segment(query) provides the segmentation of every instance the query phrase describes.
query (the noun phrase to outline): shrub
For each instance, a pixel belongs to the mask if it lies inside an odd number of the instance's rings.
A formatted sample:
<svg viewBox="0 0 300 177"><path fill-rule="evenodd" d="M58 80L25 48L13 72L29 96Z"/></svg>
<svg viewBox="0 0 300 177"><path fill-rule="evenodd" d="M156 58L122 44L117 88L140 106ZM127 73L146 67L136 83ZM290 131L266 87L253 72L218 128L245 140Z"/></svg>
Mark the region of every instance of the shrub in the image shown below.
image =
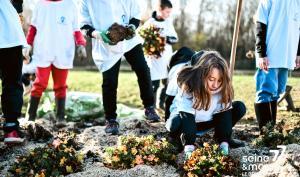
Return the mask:
<svg viewBox="0 0 300 177"><path fill-rule="evenodd" d="M160 140L155 140L153 136L142 137L128 136L121 136L118 140L118 144L116 147L112 147L106 148L104 157L105 165L111 168L130 168L141 164L154 165L159 164L163 162L174 164L176 159L175 150L174 146L169 143L164 139Z"/></svg>

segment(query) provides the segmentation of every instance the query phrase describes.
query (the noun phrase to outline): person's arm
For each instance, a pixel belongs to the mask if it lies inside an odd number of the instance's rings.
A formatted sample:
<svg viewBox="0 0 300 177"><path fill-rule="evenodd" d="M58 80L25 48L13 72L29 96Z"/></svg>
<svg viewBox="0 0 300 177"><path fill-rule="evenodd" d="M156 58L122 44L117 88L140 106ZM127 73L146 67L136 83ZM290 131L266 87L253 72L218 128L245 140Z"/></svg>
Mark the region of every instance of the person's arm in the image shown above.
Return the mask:
<svg viewBox="0 0 300 177"><path fill-rule="evenodd" d="M175 97L176 96L166 95L165 104L165 120L166 122L169 117L170 115L170 108L172 104Z"/></svg>
<svg viewBox="0 0 300 177"><path fill-rule="evenodd" d="M176 37L172 36L167 36L166 38L166 42L171 45L172 45L178 42L178 39Z"/></svg>
<svg viewBox="0 0 300 177"><path fill-rule="evenodd" d="M94 28L90 25L86 24L80 28L85 35L91 38L93 38L92 34L95 30L95 28Z"/></svg>
<svg viewBox="0 0 300 177"><path fill-rule="evenodd" d="M23 12L23 0L11 0L12 5L13 5L17 12L19 14Z"/></svg>
<svg viewBox="0 0 300 177"><path fill-rule="evenodd" d="M182 111L180 111L179 114L182 121L182 141L183 145L194 145L194 144L196 140L196 135L197 129L195 119L195 115Z"/></svg>
<svg viewBox="0 0 300 177"><path fill-rule="evenodd" d="M259 22L257 22L256 27L256 50L260 58L266 57L267 56L266 53L266 48L267 48L266 44L266 40L267 26L266 24Z"/></svg>
<svg viewBox="0 0 300 177"><path fill-rule="evenodd" d="M299 38L298 47L296 59L295 63L296 65L295 69L299 69L300 67L300 36Z"/></svg>
<svg viewBox="0 0 300 177"><path fill-rule="evenodd" d="M26 39L28 44L32 46L33 46L34 41L36 34L37 30L35 26L31 25L30 24L28 31Z"/></svg>
<svg viewBox="0 0 300 177"><path fill-rule="evenodd" d="M267 59L267 54L266 52L267 48L266 44L267 26L266 24L259 22L257 22L256 29L256 50L259 56L258 60L257 60L259 68L265 71L266 72L268 71L269 61L268 57Z"/></svg>
<svg viewBox="0 0 300 177"><path fill-rule="evenodd" d="M171 45L172 45L178 42L178 37L174 27L173 22L170 18L167 22L168 24L168 29L169 27L168 32L166 39L166 42Z"/></svg>
<svg viewBox="0 0 300 177"><path fill-rule="evenodd" d="M140 24L140 20L133 17L133 19L132 17L129 21L129 24L136 26L135 27L136 30L138 28Z"/></svg>
<svg viewBox="0 0 300 177"><path fill-rule="evenodd" d="M84 37L80 31L75 31L74 33L75 43L77 46L82 45L82 46L86 46L86 41Z"/></svg>
<svg viewBox="0 0 300 177"><path fill-rule="evenodd" d="M298 48L297 52L297 56L300 56L300 38L299 36Z"/></svg>

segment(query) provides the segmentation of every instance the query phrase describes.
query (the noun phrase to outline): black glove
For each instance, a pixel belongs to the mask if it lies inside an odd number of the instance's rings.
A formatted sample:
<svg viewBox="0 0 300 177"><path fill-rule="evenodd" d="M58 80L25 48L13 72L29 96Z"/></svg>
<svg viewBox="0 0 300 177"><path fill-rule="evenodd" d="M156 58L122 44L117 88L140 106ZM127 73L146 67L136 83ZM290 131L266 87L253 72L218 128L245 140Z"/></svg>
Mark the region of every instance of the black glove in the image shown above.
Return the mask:
<svg viewBox="0 0 300 177"><path fill-rule="evenodd" d="M178 41L178 39L176 37L172 36L167 36L166 38L167 40L166 41L167 43L172 45L173 44L177 43Z"/></svg>
<svg viewBox="0 0 300 177"><path fill-rule="evenodd" d="M124 39L128 40L132 39L135 35L135 31L136 29L135 25L131 24L130 24L126 26L127 32L126 38Z"/></svg>

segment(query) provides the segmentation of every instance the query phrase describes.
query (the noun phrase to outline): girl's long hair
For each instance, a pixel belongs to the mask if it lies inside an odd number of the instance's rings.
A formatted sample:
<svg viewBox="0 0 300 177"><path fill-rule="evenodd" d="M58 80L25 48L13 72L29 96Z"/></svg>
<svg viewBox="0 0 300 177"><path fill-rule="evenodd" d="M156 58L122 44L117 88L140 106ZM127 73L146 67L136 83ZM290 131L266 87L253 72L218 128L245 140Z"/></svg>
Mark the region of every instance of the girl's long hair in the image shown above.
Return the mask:
<svg viewBox="0 0 300 177"><path fill-rule="evenodd" d="M179 72L178 77L178 84L181 89L186 93L193 97L193 108L199 110L203 109L208 110L210 106L211 102L211 94L208 87L207 82L209 76L213 68L218 69L220 74L220 78L222 82L220 88L219 88L221 96L220 102L226 106L230 105L233 98L233 90L229 72L228 66L225 60L221 56L218 52L214 51L206 51L198 60L195 65L186 67Z"/></svg>

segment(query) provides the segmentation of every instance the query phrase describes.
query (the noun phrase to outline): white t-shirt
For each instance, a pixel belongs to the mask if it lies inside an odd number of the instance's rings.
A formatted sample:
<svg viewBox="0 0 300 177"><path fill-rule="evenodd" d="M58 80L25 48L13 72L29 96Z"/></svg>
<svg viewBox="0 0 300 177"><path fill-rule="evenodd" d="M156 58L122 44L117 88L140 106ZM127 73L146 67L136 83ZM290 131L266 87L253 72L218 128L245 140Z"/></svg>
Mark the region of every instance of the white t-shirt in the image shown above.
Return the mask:
<svg viewBox="0 0 300 177"><path fill-rule="evenodd" d="M168 77L168 83L166 91L166 94L172 96L176 96L176 95L178 92L178 86L177 82L178 74L182 69L185 66L187 66L187 63L181 63L179 64L178 64L172 67L169 72Z"/></svg>
<svg viewBox="0 0 300 177"><path fill-rule="evenodd" d="M172 47L170 44L166 43L164 53L163 51L160 58L155 58L150 56L146 56L146 60L149 67L150 68L151 80L158 80L167 78L168 74L167 67L169 63L173 53ZM154 19L156 18L151 17L150 19L145 22L144 26L147 26L151 24L157 27L162 29L160 35L165 37L168 36L176 37L177 39L177 34L174 28L172 20L169 18L163 21L158 21Z"/></svg>
<svg viewBox="0 0 300 177"><path fill-rule="evenodd" d="M52 64L56 67L60 69L69 69L73 67L74 54L75 50L75 43L74 32L79 30L77 13L78 11L76 5L72 0L52 1L40 0L37 4L33 12L32 19L32 25L36 27L37 31L34 41L33 60L35 60L38 67L47 67Z"/></svg>
<svg viewBox="0 0 300 177"><path fill-rule="evenodd" d="M195 116L195 120L197 123L200 122L204 122L212 120L212 116L225 108L225 105L220 103L221 98L221 94L219 92L212 94L211 100L211 104L208 110L207 111L203 110L197 110L192 107L193 105L193 100L192 96L189 95L184 92L179 88L178 87L178 92L175 97L171 106L170 109L171 114L170 117L175 116L179 114L179 112L184 112L192 114Z"/></svg>
<svg viewBox="0 0 300 177"><path fill-rule="evenodd" d="M269 68L286 68L293 69L295 66L295 60L296 58L299 39L300 27L300 0L261 0L258 7L257 14L257 21L263 23L267 25L267 30L266 41L267 49L266 54L270 61ZM258 64L258 62L255 63Z"/></svg>
<svg viewBox="0 0 300 177"><path fill-rule="evenodd" d="M108 29L113 23L117 23L121 25L129 24L129 20L132 18L140 19L141 15L139 5L135 0L80 0L80 15L79 19L81 27L87 24L93 27L98 31L103 31ZM133 38L129 40L120 41L115 45L110 45L103 42L102 40L92 39L92 55L95 63L99 70L103 72L109 69L116 63L120 60L123 55L134 47L142 42L141 37L137 35Z"/></svg>
<svg viewBox="0 0 300 177"><path fill-rule="evenodd" d="M9 48L22 45L24 46L27 45L27 44L24 33L22 29L21 23L18 15L17 12L11 3L10 0L1 0L0 9L0 48Z"/></svg>

